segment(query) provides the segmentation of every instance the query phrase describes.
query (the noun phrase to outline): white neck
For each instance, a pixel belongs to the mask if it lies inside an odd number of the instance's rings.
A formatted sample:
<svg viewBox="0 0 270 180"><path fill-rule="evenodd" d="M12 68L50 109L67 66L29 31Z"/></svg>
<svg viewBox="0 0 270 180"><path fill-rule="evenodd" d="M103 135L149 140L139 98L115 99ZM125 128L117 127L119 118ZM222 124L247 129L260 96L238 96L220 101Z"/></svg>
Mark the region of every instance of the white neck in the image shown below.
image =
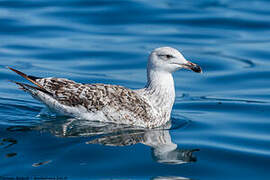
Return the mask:
<svg viewBox="0 0 270 180"><path fill-rule="evenodd" d="M147 75L147 83L146 88L156 89L160 89L169 88L174 90L174 81L171 73L163 71L149 70L148 68Z"/></svg>
<svg viewBox="0 0 270 180"><path fill-rule="evenodd" d="M145 95L146 95L153 106L153 107L161 113L161 116L167 120L170 118L172 107L174 103L175 98L175 94L174 81L171 73L163 71L157 71L152 69L148 69L147 74L147 83L145 89L144 87Z"/></svg>

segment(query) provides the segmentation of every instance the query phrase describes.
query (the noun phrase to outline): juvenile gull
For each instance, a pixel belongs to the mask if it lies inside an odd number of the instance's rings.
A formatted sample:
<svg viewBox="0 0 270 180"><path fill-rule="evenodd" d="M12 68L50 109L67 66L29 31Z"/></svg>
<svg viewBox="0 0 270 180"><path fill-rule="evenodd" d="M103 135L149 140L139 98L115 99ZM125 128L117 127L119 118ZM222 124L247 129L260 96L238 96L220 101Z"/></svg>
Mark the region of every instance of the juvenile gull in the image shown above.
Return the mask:
<svg viewBox="0 0 270 180"><path fill-rule="evenodd" d="M25 91L30 93L33 97L44 103L50 109L57 113L83 119L132 125L148 128L152 128L160 126L164 124L170 120L170 116L175 97L174 81L172 75L172 73L182 68L189 69L198 73L202 72L201 68L197 65L186 60L178 50L170 47L162 47L153 50L148 59L147 72L147 83L145 87L137 90L133 90L119 85L99 84L81 84L68 79L51 77L47 78L41 78L27 75L19 71L9 67L13 71L20 75L34 84L34 86L18 82L14 82L17 84Z"/></svg>

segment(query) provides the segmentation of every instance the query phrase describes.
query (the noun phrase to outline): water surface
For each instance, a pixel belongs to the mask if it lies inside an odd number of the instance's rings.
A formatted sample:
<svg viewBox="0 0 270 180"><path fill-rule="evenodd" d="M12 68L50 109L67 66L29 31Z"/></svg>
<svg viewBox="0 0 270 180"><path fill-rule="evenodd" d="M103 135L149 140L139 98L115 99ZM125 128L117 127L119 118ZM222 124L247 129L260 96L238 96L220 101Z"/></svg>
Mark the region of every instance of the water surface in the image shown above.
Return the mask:
<svg viewBox="0 0 270 180"><path fill-rule="evenodd" d="M269 179L270 151L270 123L269 119L270 105L269 85L270 65L269 59L270 33L270 2L261 0L240 1L224 0L166 0L156 1L152 0L82 1L73 0L45 1L0 0L0 7L0 123L0 175L6 177L53 177L57 176L72 179L179 179ZM26 73L42 77L52 76L69 78L82 83L104 83L117 84L136 89L144 86L146 79L145 69L149 52L159 46L172 46L182 51L186 58L200 65L205 73L201 75L183 70L174 74L177 98L172 112L172 122L162 129L150 130L142 130L109 124L92 123L61 117L56 117L47 113L42 105L7 80L25 81L4 67L8 66L15 67Z"/></svg>

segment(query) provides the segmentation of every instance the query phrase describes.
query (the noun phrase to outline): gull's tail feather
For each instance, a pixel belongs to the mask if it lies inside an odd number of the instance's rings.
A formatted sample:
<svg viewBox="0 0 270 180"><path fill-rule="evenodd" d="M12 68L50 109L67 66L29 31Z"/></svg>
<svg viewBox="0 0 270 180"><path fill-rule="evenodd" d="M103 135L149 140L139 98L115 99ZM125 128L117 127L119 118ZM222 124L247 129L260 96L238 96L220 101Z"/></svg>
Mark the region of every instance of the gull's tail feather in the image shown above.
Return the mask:
<svg viewBox="0 0 270 180"><path fill-rule="evenodd" d="M37 90L43 92L50 95L53 95L44 88L37 82L36 83L36 79L41 79L43 78L39 78L34 76L30 76L23 73L17 70L10 67L6 67L8 68L16 73L29 81L37 86L37 87L15 81L10 81L20 86L20 90L21 89L32 94Z"/></svg>
<svg viewBox="0 0 270 180"><path fill-rule="evenodd" d="M52 95L51 93L42 88L37 87L27 84L15 81L10 80L10 82L12 82L18 85L19 85L19 89L21 89L27 92L30 92L32 94L36 91L40 91L50 95Z"/></svg>
<svg viewBox="0 0 270 180"><path fill-rule="evenodd" d="M37 86L42 89L44 89L40 84L35 81L35 80L39 78L33 76L29 76L17 70L10 67L6 67L8 68L24 78L31 82Z"/></svg>

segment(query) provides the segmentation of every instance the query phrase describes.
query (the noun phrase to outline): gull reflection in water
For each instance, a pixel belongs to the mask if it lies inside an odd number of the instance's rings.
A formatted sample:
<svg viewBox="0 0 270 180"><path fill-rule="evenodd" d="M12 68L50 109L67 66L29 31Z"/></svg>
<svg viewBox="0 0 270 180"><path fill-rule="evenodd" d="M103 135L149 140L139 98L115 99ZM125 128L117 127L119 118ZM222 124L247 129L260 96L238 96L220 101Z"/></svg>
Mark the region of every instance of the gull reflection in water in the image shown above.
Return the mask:
<svg viewBox="0 0 270 180"><path fill-rule="evenodd" d="M99 144L107 146L126 146L133 145L139 143L143 144L147 146L151 147L152 155L153 158L156 162L170 164L180 164L190 162L195 162L196 158L192 153L200 149L182 149L178 148L177 144L173 143L170 135L169 130L171 128L171 124L169 123L163 127L158 129L144 129L131 127L127 125L112 124L90 121L74 119L71 118L69 119L45 122L34 128L40 131L44 130L49 131L56 136L63 137L90 137L90 140L85 143L88 144Z"/></svg>

